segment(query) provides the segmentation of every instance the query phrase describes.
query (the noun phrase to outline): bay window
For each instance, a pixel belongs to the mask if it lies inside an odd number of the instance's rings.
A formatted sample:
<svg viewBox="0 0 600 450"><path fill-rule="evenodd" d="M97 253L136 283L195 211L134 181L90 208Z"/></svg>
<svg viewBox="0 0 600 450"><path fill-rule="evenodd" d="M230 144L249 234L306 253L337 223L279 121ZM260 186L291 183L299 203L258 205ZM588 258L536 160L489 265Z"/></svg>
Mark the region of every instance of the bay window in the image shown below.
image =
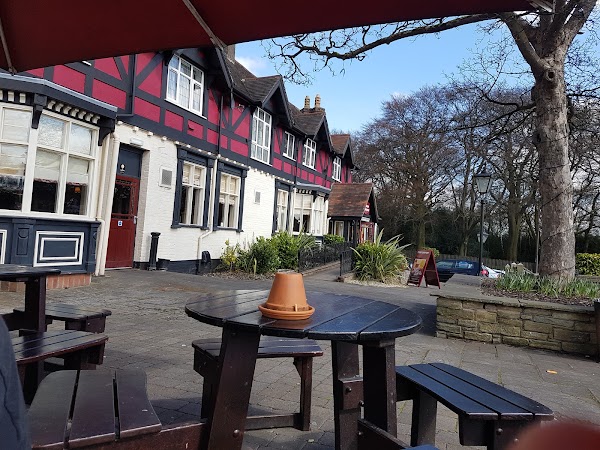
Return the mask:
<svg viewBox="0 0 600 450"><path fill-rule="evenodd" d="M183 164L183 172L181 182L181 195L179 217L179 224L203 225L206 171L206 168L196 164L185 162Z"/></svg>
<svg viewBox="0 0 600 450"><path fill-rule="evenodd" d="M303 232L318 235L323 235L324 213L324 198L318 195L313 201L313 195L296 193L295 197L293 223L293 232Z"/></svg>
<svg viewBox="0 0 600 450"><path fill-rule="evenodd" d="M11 106L4 106L1 111L0 160L0 209L27 212L31 211L47 213L75 215L89 215L91 186L96 160L97 129L80 124L69 118L44 112L40 118L37 133L31 132L31 111Z"/></svg>

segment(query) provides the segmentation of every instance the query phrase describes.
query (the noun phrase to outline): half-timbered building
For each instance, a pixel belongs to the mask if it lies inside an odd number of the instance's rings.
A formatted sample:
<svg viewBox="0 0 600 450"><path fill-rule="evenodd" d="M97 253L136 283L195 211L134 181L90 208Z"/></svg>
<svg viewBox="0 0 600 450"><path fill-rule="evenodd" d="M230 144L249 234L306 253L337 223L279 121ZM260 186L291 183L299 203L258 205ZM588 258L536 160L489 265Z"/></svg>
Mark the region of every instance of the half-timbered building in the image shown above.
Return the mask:
<svg viewBox="0 0 600 450"><path fill-rule="evenodd" d="M226 242L248 244L256 238L284 230L296 233L303 231L319 237L328 232L328 197L333 183L351 183L353 166L349 137L332 135L319 96L307 100L301 109L288 102L282 76L256 77L235 60L233 53L209 48L149 53L80 62L34 70L16 75L0 74L0 262L61 267L66 273L103 274L106 267L144 267L149 263L153 236L158 260L170 261L169 270L196 272L213 259L218 259Z"/></svg>

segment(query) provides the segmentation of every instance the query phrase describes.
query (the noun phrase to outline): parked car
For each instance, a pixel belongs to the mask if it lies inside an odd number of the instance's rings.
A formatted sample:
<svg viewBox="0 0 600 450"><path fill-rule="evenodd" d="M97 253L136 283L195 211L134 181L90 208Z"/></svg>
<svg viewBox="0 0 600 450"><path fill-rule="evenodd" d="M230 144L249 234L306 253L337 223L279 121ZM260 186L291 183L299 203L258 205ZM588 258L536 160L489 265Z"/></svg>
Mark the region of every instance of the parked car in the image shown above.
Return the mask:
<svg viewBox="0 0 600 450"><path fill-rule="evenodd" d="M442 260L436 261L436 265L440 282L446 282L455 274L473 275L478 276L478 262L474 261L457 259L444 259ZM482 269L482 275L487 276L483 271Z"/></svg>
<svg viewBox="0 0 600 450"><path fill-rule="evenodd" d="M494 269L484 265L482 265L482 275L494 279L498 278L506 272L503 270Z"/></svg>

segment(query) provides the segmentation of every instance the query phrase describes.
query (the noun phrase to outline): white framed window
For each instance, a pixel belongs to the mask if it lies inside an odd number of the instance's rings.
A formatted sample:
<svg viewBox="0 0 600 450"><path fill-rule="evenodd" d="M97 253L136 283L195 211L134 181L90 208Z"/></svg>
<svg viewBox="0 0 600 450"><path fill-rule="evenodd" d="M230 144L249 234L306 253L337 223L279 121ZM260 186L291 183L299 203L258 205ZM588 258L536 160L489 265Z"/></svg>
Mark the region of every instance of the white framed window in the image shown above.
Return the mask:
<svg viewBox="0 0 600 450"><path fill-rule="evenodd" d="M222 173L220 179L219 207L218 210L217 222L219 227L230 228L237 228L238 221L239 201L241 181L240 177Z"/></svg>
<svg viewBox="0 0 600 450"><path fill-rule="evenodd" d="M295 136L288 132L284 132L283 152L283 156L293 159L295 159L294 149L295 147Z"/></svg>
<svg viewBox="0 0 600 450"><path fill-rule="evenodd" d="M10 106L3 106L0 112L1 123L0 130L0 209L6 209L15 211L73 215L90 215L91 189L96 165L97 141L97 128L46 111L41 115L37 133L30 132L31 122L31 110Z"/></svg>
<svg viewBox="0 0 600 450"><path fill-rule="evenodd" d="M316 142L308 137L304 145L303 158L302 164L313 169L315 168L316 156Z"/></svg>
<svg viewBox="0 0 600 450"><path fill-rule="evenodd" d="M252 131L251 156L252 158L268 164L270 157L271 135L271 130L272 118L270 114L259 108L257 108L253 114Z"/></svg>
<svg viewBox="0 0 600 450"><path fill-rule="evenodd" d="M195 225L203 225L204 202L205 196L206 168L202 166L188 162L184 162L181 184L181 195L179 221L182 224Z"/></svg>
<svg viewBox="0 0 600 450"><path fill-rule="evenodd" d="M204 87L204 72L189 62L174 54L170 61L168 69L167 92L166 96L167 100L171 101L184 108L202 115Z"/></svg>
<svg viewBox="0 0 600 450"><path fill-rule="evenodd" d="M279 189L277 192L277 231L283 231L287 230L288 210L288 206L289 192L284 190Z"/></svg>
<svg viewBox="0 0 600 450"><path fill-rule="evenodd" d="M323 197L318 196L313 203L313 214L311 224L311 230L312 234L320 236L323 235L323 229L325 216L324 212L325 208L325 201Z"/></svg>
<svg viewBox="0 0 600 450"><path fill-rule="evenodd" d="M337 181L341 181L341 160L339 157L335 157L333 161L332 178Z"/></svg>
<svg viewBox="0 0 600 450"><path fill-rule="evenodd" d="M317 235L323 235L325 202L324 198L319 196L313 200L313 196L310 194L303 194L297 193L295 197L293 223L293 232L298 232L302 231L306 233Z"/></svg>

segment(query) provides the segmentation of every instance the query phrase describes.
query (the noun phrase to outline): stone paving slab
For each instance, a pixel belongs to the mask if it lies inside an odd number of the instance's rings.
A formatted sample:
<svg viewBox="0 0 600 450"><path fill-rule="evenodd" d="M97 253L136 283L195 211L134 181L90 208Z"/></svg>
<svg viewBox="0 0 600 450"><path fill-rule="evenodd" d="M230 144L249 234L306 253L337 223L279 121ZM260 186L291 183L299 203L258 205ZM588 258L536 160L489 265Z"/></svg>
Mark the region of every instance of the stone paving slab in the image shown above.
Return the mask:
<svg viewBox="0 0 600 450"><path fill-rule="evenodd" d="M156 271L152 272L129 269L108 271L106 276L93 278L91 286L48 291L48 302L62 302L111 309L112 315L107 318L105 333L109 336L103 368L142 368L147 374L149 396L162 422L166 424L195 420L199 415L203 378L193 370L192 339L219 337L221 329L194 321L184 313L184 304L199 294L221 290L270 288L271 280L239 280ZM381 288L334 282L338 272L334 269L305 276L305 289L363 296L397 304L419 313L425 322L421 332L396 340L396 364L443 362L455 365L528 396L552 408L558 417L576 419L600 425L600 364L586 358L538 350L434 337L435 319L435 298L431 295L439 291L437 287L412 287ZM313 359L313 397L311 432L303 432L289 428L246 432L244 449L309 449L332 450L334 445L333 400L331 381L331 347L329 341L320 341L325 356ZM284 411L298 410L299 379L290 360L257 360L250 410L258 413L268 408ZM445 407L439 407L436 446L446 450L469 448L459 446L457 417ZM398 437L408 443L410 431L411 402L398 402ZM0 292L0 313L22 305L22 294ZM451 290L472 289L473 285L461 285L459 277L455 277L441 288ZM56 321L50 328L61 328L63 324Z"/></svg>

